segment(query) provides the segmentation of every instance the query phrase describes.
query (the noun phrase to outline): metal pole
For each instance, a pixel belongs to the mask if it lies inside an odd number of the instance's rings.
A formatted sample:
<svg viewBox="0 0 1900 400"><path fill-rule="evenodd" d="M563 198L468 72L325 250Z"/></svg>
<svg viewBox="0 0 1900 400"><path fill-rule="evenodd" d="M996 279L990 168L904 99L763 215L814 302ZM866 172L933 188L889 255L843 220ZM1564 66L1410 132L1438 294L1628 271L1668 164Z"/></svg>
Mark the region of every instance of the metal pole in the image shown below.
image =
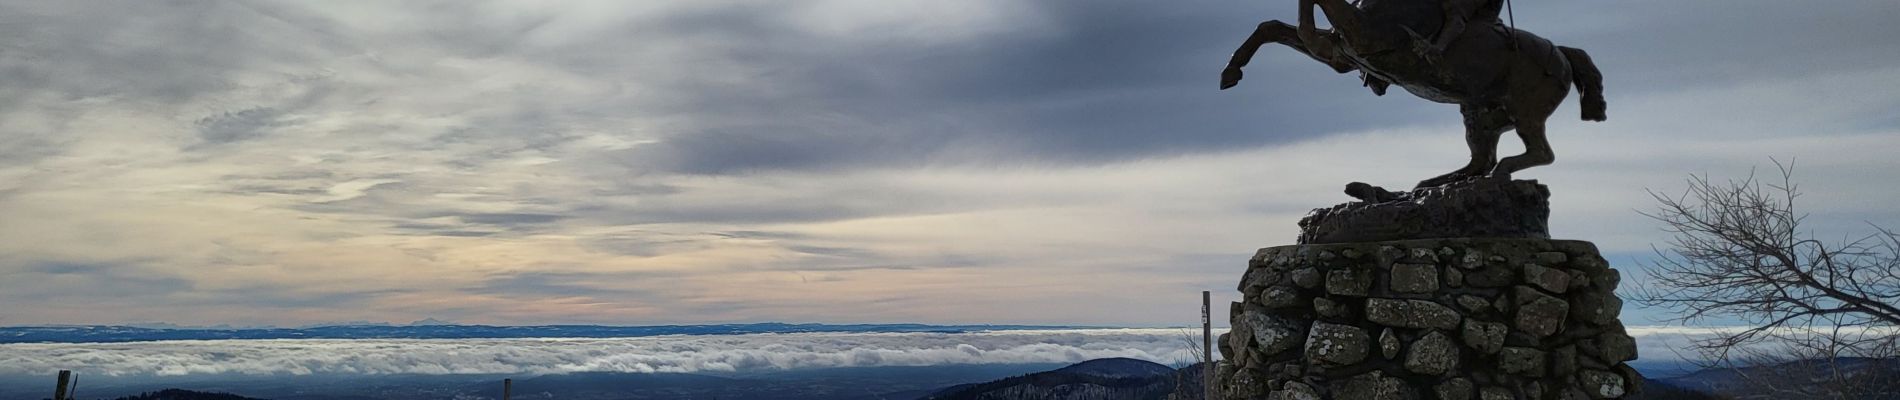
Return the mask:
<svg viewBox="0 0 1900 400"><path fill-rule="evenodd" d="M57 376L57 387L53 399L60 400L66 399L69 386L72 376L71 371L67 370L59 370Z"/></svg>
<svg viewBox="0 0 1900 400"><path fill-rule="evenodd" d="M504 388L502 398L504 400L510 400L512 387L512 379L504 379Z"/></svg>
<svg viewBox="0 0 1900 400"><path fill-rule="evenodd" d="M1211 312L1211 291L1202 291L1201 321L1203 326L1203 369L1204 399L1213 399L1214 389L1213 379L1215 372L1212 357Z"/></svg>
<svg viewBox="0 0 1900 400"><path fill-rule="evenodd" d="M75 375L73 378L67 394L67 400L72 400L77 398L77 389L79 378Z"/></svg>

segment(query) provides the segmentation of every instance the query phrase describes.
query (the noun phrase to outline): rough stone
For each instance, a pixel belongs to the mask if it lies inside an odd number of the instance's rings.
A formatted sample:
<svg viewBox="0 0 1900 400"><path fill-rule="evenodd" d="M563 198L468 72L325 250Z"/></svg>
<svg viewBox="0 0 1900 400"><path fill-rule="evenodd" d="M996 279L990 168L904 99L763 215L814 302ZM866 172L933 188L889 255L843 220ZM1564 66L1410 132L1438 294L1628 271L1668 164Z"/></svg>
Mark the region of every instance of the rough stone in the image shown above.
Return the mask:
<svg viewBox="0 0 1900 400"><path fill-rule="evenodd" d="M1347 318L1350 314L1349 308L1342 304L1323 297L1315 297L1312 302L1315 312L1324 317L1333 318Z"/></svg>
<svg viewBox="0 0 1900 400"><path fill-rule="evenodd" d="M1389 284L1392 291L1399 293L1431 293L1437 291L1439 287L1439 276L1437 267L1429 264L1394 264L1391 268L1391 272ZM1425 254L1432 254L1427 250Z"/></svg>
<svg viewBox="0 0 1900 400"><path fill-rule="evenodd" d="M1575 387L1568 387L1559 394L1559 400L1589 400L1590 398L1581 390Z"/></svg>
<svg viewBox="0 0 1900 400"><path fill-rule="evenodd" d="M1626 394L1624 378L1618 374L1606 371L1592 370L1583 370L1578 377L1585 393L1596 399L1618 398Z"/></svg>
<svg viewBox="0 0 1900 400"><path fill-rule="evenodd" d="M1572 308L1570 312L1570 319L1584 321L1599 325L1605 325L1616 321L1620 314L1623 304L1621 299L1611 293L1587 292L1573 295Z"/></svg>
<svg viewBox="0 0 1900 400"><path fill-rule="evenodd" d="M1576 346L1572 345L1558 347L1558 348L1548 353L1552 376L1568 376L1575 373L1578 370Z"/></svg>
<svg viewBox="0 0 1900 400"><path fill-rule="evenodd" d="M1467 319L1462 330L1462 336L1465 343L1482 354L1492 354L1498 352L1502 347L1509 328L1504 324Z"/></svg>
<svg viewBox="0 0 1900 400"><path fill-rule="evenodd" d="M1243 369L1235 368L1234 370L1221 376L1220 380L1225 399L1255 399L1270 396L1266 391L1268 387L1267 382L1258 378L1253 372Z"/></svg>
<svg viewBox="0 0 1900 400"><path fill-rule="evenodd" d="M1518 305L1516 312L1515 325L1518 330L1529 333L1538 337L1548 336L1558 331L1568 313L1569 304L1564 301L1549 295L1544 294L1535 289L1524 286L1518 286L1514 293L1517 299Z"/></svg>
<svg viewBox="0 0 1900 400"><path fill-rule="evenodd" d="M1367 300L1365 313L1366 319L1382 325L1409 328L1420 328L1453 329L1457 327L1461 317L1454 310L1431 301L1423 300L1405 300L1373 298Z"/></svg>
<svg viewBox="0 0 1900 400"><path fill-rule="evenodd" d="M1380 246L1377 253L1378 261L1378 266L1383 267L1388 267L1402 259L1407 252L1397 247L1388 245L1386 246Z"/></svg>
<svg viewBox="0 0 1900 400"><path fill-rule="evenodd" d="M1545 363L1545 353L1536 349L1521 347L1504 347L1500 353L1498 361L1500 369L1506 373L1521 374L1526 376L1539 377L1543 375Z"/></svg>
<svg viewBox="0 0 1900 400"><path fill-rule="evenodd" d="M1274 286L1268 288L1263 291L1260 297L1260 303L1267 308L1272 309L1294 307L1305 304L1298 289L1292 287L1282 286Z"/></svg>
<svg viewBox="0 0 1900 400"><path fill-rule="evenodd" d="M1382 371L1371 371L1337 383L1332 387L1335 400L1376 400L1403 399L1412 397L1408 386L1400 379L1384 376Z"/></svg>
<svg viewBox="0 0 1900 400"><path fill-rule="evenodd" d="M1481 313L1491 309L1491 301L1474 295L1460 295L1456 300L1459 306L1469 313Z"/></svg>
<svg viewBox="0 0 1900 400"><path fill-rule="evenodd" d="M1489 264L1465 273L1466 284L1473 287L1489 288L1510 286L1516 284L1518 280L1515 269L1503 264Z"/></svg>
<svg viewBox="0 0 1900 400"><path fill-rule="evenodd" d="M1626 364L1620 364L1613 368L1617 374L1623 377L1625 385L1625 393L1640 393L1642 390L1644 378L1633 368Z"/></svg>
<svg viewBox="0 0 1900 400"><path fill-rule="evenodd" d="M1299 382L1287 382L1283 389L1273 392L1268 399L1279 400L1319 400L1320 397L1316 390L1307 384Z"/></svg>
<svg viewBox="0 0 1900 400"><path fill-rule="evenodd" d="M1585 270L1589 274L1593 285L1599 288L1615 288L1620 282L1620 272L1613 268L1605 268L1593 271Z"/></svg>
<svg viewBox="0 0 1900 400"><path fill-rule="evenodd" d="M1478 251L1468 250L1458 261L1458 267L1465 269L1476 269L1485 265L1486 259L1485 255Z"/></svg>
<svg viewBox="0 0 1900 400"><path fill-rule="evenodd" d="M1625 334L1613 332L1607 332L1597 335L1596 343L1605 362L1619 362L1637 359L1637 349L1632 337Z"/></svg>
<svg viewBox="0 0 1900 400"><path fill-rule="evenodd" d="M1587 274L1580 270L1568 270L1569 279L1570 283L1569 290L1574 291L1585 289L1589 287L1590 283Z"/></svg>
<svg viewBox="0 0 1900 400"><path fill-rule="evenodd" d="M1345 365L1359 363L1365 359L1368 349L1369 336L1364 330L1352 326L1320 322L1313 323L1306 341L1305 356L1310 363L1328 365Z"/></svg>
<svg viewBox="0 0 1900 400"><path fill-rule="evenodd" d="M1223 333L1216 337L1215 343L1218 350L1223 359L1231 359L1235 357L1234 349L1230 343L1230 339L1234 333L1231 329L1229 333Z"/></svg>
<svg viewBox="0 0 1900 400"><path fill-rule="evenodd" d="M1536 262L1540 264L1552 266L1564 264L1568 261L1568 255L1562 252L1550 251L1552 252L1539 252L1534 255Z"/></svg>
<svg viewBox="0 0 1900 400"><path fill-rule="evenodd" d="M1379 338L1379 342L1382 356L1386 359L1392 359L1398 356L1401 344L1399 339L1393 329L1389 328L1385 328L1382 332Z"/></svg>
<svg viewBox="0 0 1900 400"><path fill-rule="evenodd" d="M1294 348L1300 343L1302 323L1283 317L1254 313L1245 313L1240 316L1239 321L1246 329L1241 338L1244 341L1250 336L1257 350L1266 355L1275 355Z"/></svg>
<svg viewBox="0 0 1900 400"><path fill-rule="evenodd" d="M1462 287L1464 283L1464 274L1460 270L1453 268L1446 268L1443 271L1445 285L1453 288Z"/></svg>
<svg viewBox="0 0 1900 400"><path fill-rule="evenodd" d="M1257 267L1252 268L1248 268L1243 274L1238 290L1244 293L1257 293L1265 287L1275 283L1282 278L1280 273L1273 268Z"/></svg>
<svg viewBox="0 0 1900 400"><path fill-rule="evenodd" d="M1311 289L1317 287L1321 282L1321 278L1318 271L1312 267L1303 268L1297 269L1289 273L1289 277L1295 285L1304 288Z"/></svg>
<svg viewBox="0 0 1900 400"><path fill-rule="evenodd" d="M1410 251L1410 260L1414 262L1427 263L1432 263L1434 264L1439 261L1437 256L1431 249L1425 248L1412 248Z"/></svg>
<svg viewBox="0 0 1900 400"><path fill-rule="evenodd" d="M1536 264L1523 264L1524 281L1552 293L1565 293L1569 288L1569 274L1562 270L1549 268Z"/></svg>
<svg viewBox="0 0 1900 400"><path fill-rule="evenodd" d="M1442 375L1454 369L1459 358L1459 352L1457 346L1446 336L1438 331L1432 331L1411 344L1406 354L1404 365L1407 370L1416 373L1430 375Z"/></svg>
<svg viewBox="0 0 1900 400"><path fill-rule="evenodd" d="M1443 381L1434 387L1438 400L1469 400L1473 393L1473 386L1470 380L1462 378L1452 378Z"/></svg>
<svg viewBox="0 0 1900 400"><path fill-rule="evenodd" d="M1350 296L1366 296L1373 282L1371 271L1367 269L1336 269L1328 272L1326 276L1325 285L1327 292L1335 295Z"/></svg>
<svg viewBox="0 0 1900 400"><path fill-rule="evenodd" d="M1481 390L1480 397L1481 400L1514 400L1514 397L1510 390L1500 387L1485 387Z"/></svg>

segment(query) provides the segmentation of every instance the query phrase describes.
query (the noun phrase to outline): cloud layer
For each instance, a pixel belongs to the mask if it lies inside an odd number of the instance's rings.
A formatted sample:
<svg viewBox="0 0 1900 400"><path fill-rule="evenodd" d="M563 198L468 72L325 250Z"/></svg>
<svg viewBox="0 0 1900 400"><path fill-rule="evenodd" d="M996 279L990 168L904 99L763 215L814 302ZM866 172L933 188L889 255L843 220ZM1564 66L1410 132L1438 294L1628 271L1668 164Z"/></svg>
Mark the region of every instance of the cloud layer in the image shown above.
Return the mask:
<svg viewBox="0 0 1900 400"><path fill-rule="evenodd" d="M714 336L671 336L617 339L456 339L434 340L225 340L152 342L113 344L0 344L0 375L38 374L64 368L84 373L117 376L372 374L543 374L588 371L651 373L656 372L743 372L818 368L966 364L1069 363L1108 357L1126 357L1169 363L1194 359L1187 347L1186 331L1169 329L1130 329L1116 330L1010 331L957 334L917 333L863 334L762 334Z"/></svg>

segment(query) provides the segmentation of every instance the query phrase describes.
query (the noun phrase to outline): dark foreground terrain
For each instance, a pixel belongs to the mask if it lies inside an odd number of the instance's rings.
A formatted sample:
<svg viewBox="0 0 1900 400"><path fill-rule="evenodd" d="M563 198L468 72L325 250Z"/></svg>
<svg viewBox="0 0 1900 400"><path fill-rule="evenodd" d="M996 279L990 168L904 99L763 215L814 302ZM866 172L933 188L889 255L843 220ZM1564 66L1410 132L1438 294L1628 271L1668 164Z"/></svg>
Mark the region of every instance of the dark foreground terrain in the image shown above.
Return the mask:
<svg viewBox="0 0 1900 400"><path fill-rule="evenodd" d="M1073 364L964 365L822 369L742 374L626 373L594 372L515 378L513 398L586 400L627 399L780 399L784 400L853 399L986 400L1200 400L1200 366L1176 368L1141 360L1112 357ZM100 400L475 400L500 398L502 376L444 375L398 375L386 376L203 377L184 380L140 382L100 376L81 388L81 399ZM1760 371L1707 371L1646 381L1643 392L1630 399L1681 400L1727 399L1704 393L1734 387L1742 377ZM50 393L0 390L0 398L45 399ZM1894 363L1865 362L1869 373L1895 373ZM0 379L5 387L22 388L28 381L18 378Z"/></svg>

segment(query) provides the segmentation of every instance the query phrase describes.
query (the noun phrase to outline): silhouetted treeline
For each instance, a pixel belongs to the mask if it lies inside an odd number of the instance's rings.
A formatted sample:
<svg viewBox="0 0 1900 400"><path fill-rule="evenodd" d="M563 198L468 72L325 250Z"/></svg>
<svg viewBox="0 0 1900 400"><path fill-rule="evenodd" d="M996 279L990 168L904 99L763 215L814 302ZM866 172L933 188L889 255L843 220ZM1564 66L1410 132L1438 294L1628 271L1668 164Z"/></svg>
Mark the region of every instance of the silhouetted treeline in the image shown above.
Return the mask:
<svg viewBox="0 0 1900 400"><path fill-rule="evenodd" d="M148 392L132 396L121 397L114 400L262 400L225 393L201 392L178 389L166 389L155 392Z"/></svg>

